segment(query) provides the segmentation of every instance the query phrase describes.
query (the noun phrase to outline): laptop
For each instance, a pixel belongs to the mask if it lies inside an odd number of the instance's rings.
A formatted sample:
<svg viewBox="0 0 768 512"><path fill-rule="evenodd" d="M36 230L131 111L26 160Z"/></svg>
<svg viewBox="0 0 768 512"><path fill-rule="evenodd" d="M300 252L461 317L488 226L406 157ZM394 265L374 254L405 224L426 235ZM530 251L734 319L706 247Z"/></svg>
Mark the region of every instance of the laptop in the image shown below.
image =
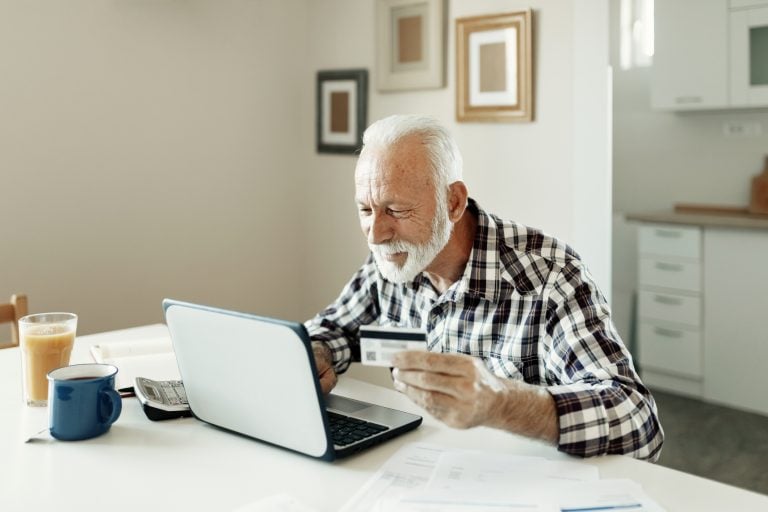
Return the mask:
<svg viewBox="0 0 768 512"><path fill-rule="evenodd" d="M163 306L181 377L192 413L198 419L214 426L283 448L328 461L346 456L418 427L422 420L420 416L332 394L324 396L319 385L308 333L302 324L168 299L164 299Z"/></svg>

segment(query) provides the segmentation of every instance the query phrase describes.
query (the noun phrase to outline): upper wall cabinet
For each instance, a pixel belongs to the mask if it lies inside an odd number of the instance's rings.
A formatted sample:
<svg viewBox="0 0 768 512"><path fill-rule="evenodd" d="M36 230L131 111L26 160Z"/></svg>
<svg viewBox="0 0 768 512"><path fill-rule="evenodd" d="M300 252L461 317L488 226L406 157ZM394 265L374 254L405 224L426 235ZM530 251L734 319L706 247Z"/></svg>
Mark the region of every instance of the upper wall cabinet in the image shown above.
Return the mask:
<svg viewBox="0 0 768 512"><path fill-rule="evenodd" d="M656 0L654 10L654 51L652 77L652 104L654 108L679 110L723 108L728 106L728 81L726 72L728 64L728 0Z"/></svg>
<svg viewBox="0 0 768 512"><path fill-rule="evenodd" d="M768 105L768 0L761 1L751 0L750 4L756 4L743 9L733 9L730 13L730 63L731 67L730 80L731 105L739 106ZM748 0L731 0L732 4L745 4Z"/></svg>
<svg viewBox="0 0 768 512"><path fill-rule="evenodd" d="M652 77L652 107L665 110L701 110L768 106L768 0L655 0L655 50Z"/></svg>

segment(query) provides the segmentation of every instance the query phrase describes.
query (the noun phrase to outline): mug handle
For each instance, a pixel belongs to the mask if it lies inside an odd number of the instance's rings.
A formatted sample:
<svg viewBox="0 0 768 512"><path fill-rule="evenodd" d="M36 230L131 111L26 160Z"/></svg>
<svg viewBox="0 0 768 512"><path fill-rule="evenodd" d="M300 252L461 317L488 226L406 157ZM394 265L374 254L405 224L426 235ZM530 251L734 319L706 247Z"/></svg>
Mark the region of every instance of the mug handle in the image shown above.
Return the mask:
<svg viewBox="0 0 768 512"><path fill-rule="evenodd" d="M106 425L110 425L118 419L121 413L122 407L122 398L116 390L112 388L104 388L101 392L106 399L102 401L102 403L109 402L111 406L110 409L109 414L103 415L101 407L99 412L102 420L102 424Z"/></svg>

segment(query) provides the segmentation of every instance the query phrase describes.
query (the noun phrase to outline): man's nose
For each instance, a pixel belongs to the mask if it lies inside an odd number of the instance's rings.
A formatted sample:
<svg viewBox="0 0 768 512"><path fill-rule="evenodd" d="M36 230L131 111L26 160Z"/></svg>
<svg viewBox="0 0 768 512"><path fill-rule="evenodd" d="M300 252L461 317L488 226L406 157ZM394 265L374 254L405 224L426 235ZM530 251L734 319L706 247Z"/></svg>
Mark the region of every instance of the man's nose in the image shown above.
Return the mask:
<svg viewBox="0 0 768 512"><path fill-rule="evenodd" d="M385 214L372 213L367 234L367 240L369 244L380 244L386 242L392 238L393 232L390 218Z"/></svg>

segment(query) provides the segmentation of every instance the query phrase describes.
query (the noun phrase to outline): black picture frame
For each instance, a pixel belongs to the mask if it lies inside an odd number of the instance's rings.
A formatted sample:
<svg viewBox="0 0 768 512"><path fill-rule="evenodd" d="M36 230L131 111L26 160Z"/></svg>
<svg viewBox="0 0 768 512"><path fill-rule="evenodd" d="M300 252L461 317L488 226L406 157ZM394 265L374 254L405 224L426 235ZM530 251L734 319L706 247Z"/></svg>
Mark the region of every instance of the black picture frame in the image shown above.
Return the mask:
<svg viewBox="0 0 768 512"><path fill-rule="evenodd" d="M317 72L316 101L316 144L318 153L358 154L362 146L362 135L367 125L368 81L368 69L345 69L343 70L323 70Z"/></svg>

